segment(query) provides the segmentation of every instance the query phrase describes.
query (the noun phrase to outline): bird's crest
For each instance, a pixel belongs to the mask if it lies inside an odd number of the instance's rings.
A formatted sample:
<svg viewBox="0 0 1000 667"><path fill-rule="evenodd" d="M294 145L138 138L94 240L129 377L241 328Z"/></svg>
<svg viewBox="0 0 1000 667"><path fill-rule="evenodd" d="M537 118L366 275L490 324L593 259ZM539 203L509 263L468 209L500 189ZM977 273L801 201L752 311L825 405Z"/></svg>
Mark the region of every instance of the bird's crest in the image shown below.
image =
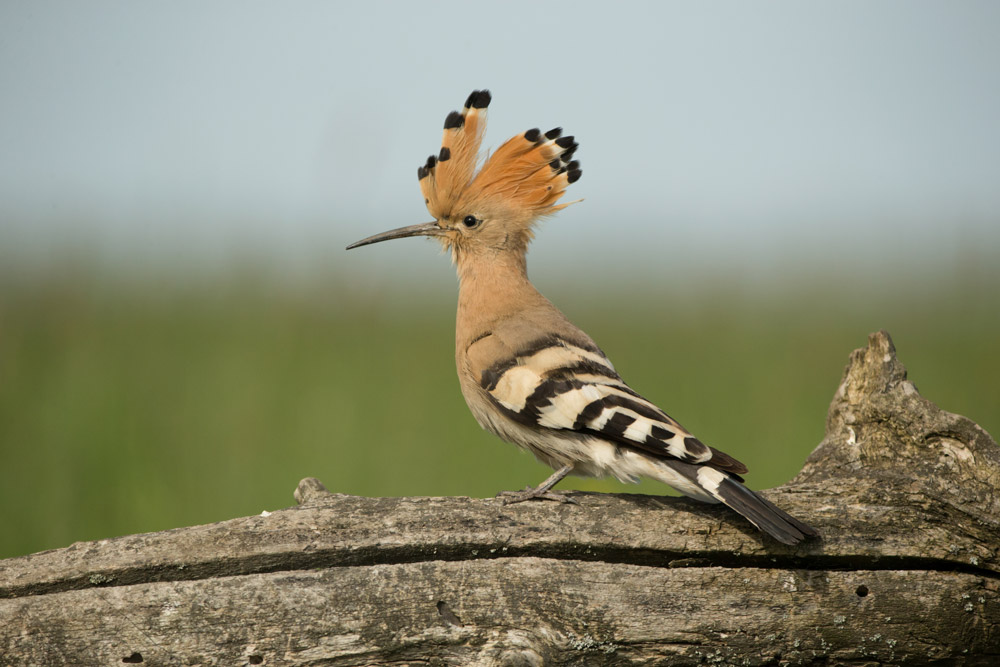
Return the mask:
<svg viewBox="0 0 1000 667"><path fill-rule="evenodd" d="M543 133L538 129L533 129L509 139L489 157L478 171L479 151L486 123L487 108L491 101L491 95L487 89L470 94L461 112L452 111L445 120L442 146L438 155L432 155L418 170L420 185L429 212L438 220L478 210L501 212L513 221L518 221L528 227L535 218L564 208L573 202L555 204L569 185L579 179L581 172L579 162L571 159L578 146L572 136L561 136L561 127Z"/></svg>

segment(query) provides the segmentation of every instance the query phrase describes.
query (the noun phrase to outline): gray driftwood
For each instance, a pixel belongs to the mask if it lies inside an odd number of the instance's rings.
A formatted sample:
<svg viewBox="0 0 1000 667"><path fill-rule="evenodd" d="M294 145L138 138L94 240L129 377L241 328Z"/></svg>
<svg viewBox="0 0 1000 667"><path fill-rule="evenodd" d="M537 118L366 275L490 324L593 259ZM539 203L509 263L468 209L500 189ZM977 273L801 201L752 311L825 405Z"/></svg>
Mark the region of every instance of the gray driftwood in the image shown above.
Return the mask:
<svg viewBox="0 0 1000 667"><path fill-rule="evenodd" d="M220 523L111 539L0 561L0 665L577 665L720 664L751 665L1000 664L1000 501L1000 449L982 428L923 399L907 378L887 333L878 332L854 352L830 407L825 438L793 481L767 493L776 503L820 529L824 538L792 548L768 540L732 512L678 498L578 493L579 506L537 502L506 506L491 498L364 498L328 493L317 480L304 479L296 493L299 507Z"/></svg>

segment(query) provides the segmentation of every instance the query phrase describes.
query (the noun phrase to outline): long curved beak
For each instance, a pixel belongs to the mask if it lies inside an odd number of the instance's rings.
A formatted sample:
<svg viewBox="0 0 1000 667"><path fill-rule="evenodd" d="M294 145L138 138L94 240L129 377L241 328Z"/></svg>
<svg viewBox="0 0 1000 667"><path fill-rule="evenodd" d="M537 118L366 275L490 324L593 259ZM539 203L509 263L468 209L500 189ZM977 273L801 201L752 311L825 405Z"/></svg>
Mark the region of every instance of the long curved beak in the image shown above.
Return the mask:
<svg viewBox="0 0 1000 667"><path fill-rule="evenodd" d="M347 250L371 244L389 240L414 236L438 236L443 235L444 231L435 220L431 222L423 223L399 228L371 236L354 243L346 247Z"/></svg>

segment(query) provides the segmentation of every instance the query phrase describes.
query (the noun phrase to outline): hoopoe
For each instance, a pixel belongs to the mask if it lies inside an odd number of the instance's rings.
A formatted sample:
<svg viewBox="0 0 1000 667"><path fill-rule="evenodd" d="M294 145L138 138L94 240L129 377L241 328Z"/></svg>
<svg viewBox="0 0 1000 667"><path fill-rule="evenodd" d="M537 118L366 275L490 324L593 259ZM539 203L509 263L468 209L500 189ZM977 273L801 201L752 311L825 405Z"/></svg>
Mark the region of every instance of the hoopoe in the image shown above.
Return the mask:
<svg viewBox="0 0 1000 667"><path fill-rule="evenodd" d="M424 236L436 238L451 253L459 279L456 337L456 363L462 394L479 425L502 439L525 448L557 471L537 487L501 494L510 503L536 498L576 502L551 489L568 474L602 477L610 474L623 482L636 482L643 476L662 481L686 495L708 503L724 503L780 542L792 545L817 532L742 484L746 465L700 441L658 407L638 394L624 382L601 349L528 281L525 257L535 221L576 202L557 203L569 185L581 178L580 163L572 158L578 146L573 136L563 136L560 127L544 133L535 128L506 141L476 171L491 93L484 90L471 93L461 112L453 111L445 119L442 148L418 169L420 188L433 221L391 230L353 243L348 249L397 238Z"/></svg>

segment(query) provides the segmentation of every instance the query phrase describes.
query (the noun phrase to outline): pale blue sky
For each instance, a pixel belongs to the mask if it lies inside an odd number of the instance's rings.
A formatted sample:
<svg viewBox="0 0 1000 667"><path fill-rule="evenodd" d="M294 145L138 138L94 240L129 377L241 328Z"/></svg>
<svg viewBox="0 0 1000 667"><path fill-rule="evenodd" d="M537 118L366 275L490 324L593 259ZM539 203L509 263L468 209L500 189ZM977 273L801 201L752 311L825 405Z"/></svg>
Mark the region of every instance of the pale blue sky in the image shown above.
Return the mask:
<svg viewBox="0 0 1000 667"><path fill-rule="evenodd" d="M940 264L991 263L1000 249L1000 6L991 2L560 2L273 2L3 2L0 14L0 258L43 266L60 246L83 244L114 262L171 267L218 266L234 255L258 254L292 270L319 265L336 266L374 280L400 263L444 263L427 243L414 240L344 254L342 246L370 233L428 219L417 187L416 168L439 147L442 119L476 87L493 90L487 146L532 127L562 126L579 139L584 176L569 192L586 200L544 223L532 259L565 268L583 257L643 272L666 264L710 276L724 268L753 275L835 269L865 270L886 260L919 273Z"/></svg>

